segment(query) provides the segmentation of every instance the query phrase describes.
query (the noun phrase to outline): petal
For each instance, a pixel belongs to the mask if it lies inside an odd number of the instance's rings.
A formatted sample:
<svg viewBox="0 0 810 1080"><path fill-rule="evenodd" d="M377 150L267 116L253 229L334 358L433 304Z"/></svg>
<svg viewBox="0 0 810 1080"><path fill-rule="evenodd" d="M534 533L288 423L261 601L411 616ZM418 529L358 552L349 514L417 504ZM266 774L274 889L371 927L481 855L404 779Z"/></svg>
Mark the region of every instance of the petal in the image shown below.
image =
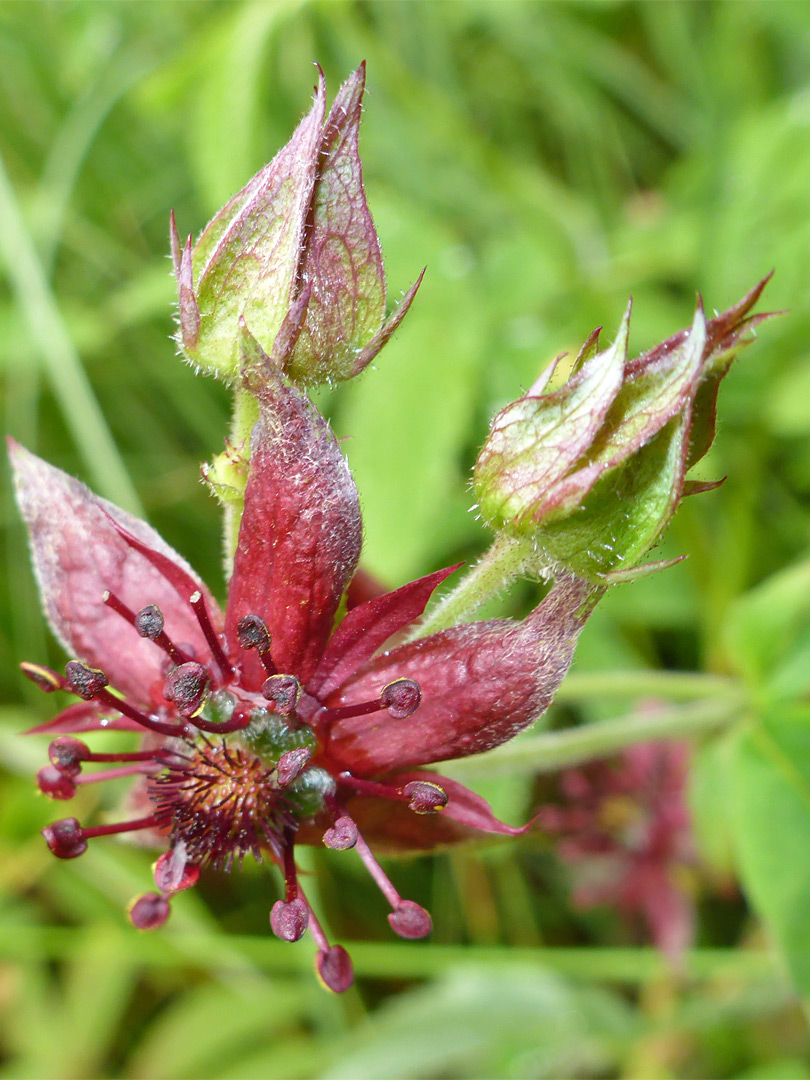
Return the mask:
<svg viewBox="0 0 810 1080"><path fill-rule="evenodd" d="M540 606L522 623L502 619L462 625L399 647L373 660L327 701L330 707L375 699L384 685L400 676L417 680L422 690L422 704L407 720L395 720L383 711L338 721L331 730L327 753L341 766L361 776L478 753L507 741L546 710L569 666L578 635L604 590L569 575L562 575Z"/></svg>
<svg viewBox="0 0 810 1080"><path fill-rule="evenodd" d="M142 726L123 716L112 714L94 702L82 701L69 706L52 719L27 730L23 734L78 734L98 730L116 730L135 731L142 735L144 730Z"/></svg>
<svg viewBox="0 0 810 1080"><path fill-rule="evenodd" d="M322 698L329 694L371 657L389 638L415 621L422 614L431 595L442 581L458 568L459 564L423 577L396 590L374 598L352 609L345 617L333 636L315 673L308 686L309 692Z"/></svg>
<svg viewBox="0 0 810 1080"><path fill-rule="evenodd" d="M27 525L35 569L46 614L54 632L68 653L104 671L113 686L138 703L148 702L150 686L158 678L165 655L153 642L139 637L133 628L102 602L103 593L109 589L134 611L153 603L164 613L168 635L179 643L191 645L199 656L208 656L208 648L190 605L182 603L174 585L118 532L118 525L203 590L216 618L216 606L189 567L149 526L92 493L87 487L9 440L9 447L20 510Z"/></svg>
<svg viewBox="0 0 810 1080"><path fill-rule="evenodd" d="M229 595L226 622L229 641L236 643L236 624L243 615L256 614L263 618L271 634L273 661L280 672L294 674L306 684L321 658L343 593L356 568L361 546L361 520L356 487L330 427L305 397L284 383L275 371L268 369L260 394L260 418L253 430L249 479ZM257 689L264 677L258 658L251 652L243 655L243 672L249 684Z"/></svg>

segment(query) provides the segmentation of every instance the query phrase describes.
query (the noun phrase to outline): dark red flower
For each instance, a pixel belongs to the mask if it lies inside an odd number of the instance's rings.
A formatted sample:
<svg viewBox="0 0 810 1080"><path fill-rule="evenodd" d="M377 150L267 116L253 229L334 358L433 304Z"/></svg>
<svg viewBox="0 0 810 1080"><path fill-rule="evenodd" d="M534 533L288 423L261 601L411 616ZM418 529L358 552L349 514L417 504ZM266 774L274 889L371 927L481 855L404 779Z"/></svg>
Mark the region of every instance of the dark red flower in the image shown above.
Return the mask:
<svg viewBox="0 0 810 1080"><path fill-rule="evenodd" d="M227 868L244 857L269 852L284 874L285 897L274 906L271 923L278 937L296 941L309 926L318 946L317 970L332 990L346 989L352 977L346 952L328 943L309 906L297 876L293 849L300 842L355 849L391 904L390 924L401 937L421 937L430 931L430 916L418 905L400 897L369 848L425 850L482 832L512 834L523 832L495 819L484 799L422 766L490 749L510 738L544 712L570 663L577 636L602 591L565 574L526 621L493 620L463 625L381 652L388 641L420 617L433 590L451 571L445 569L353 607L332 631L361 550L361 521L356 488L330 428L308 400L270 370L260 392L260 418L254 429L244 511L225 613L190 568L150 527L96 496L83 485L11 442L19 502L30 532L35 567L49 620L71 659L64 676L32 663L23 671L45 690L68 690L82 699L33 731L51 733L50 762L39 774L40 789L56 799L70 798L78 785L118 776L137 775L135 820L90 828L69 817L42 830L56 856L74 858L98 835L141 830L169 845L156 867L156 891L137 898L129 912L134 925L146 930L166 921L171 895L194 884L201 864ZM144 749L133 753L96 754L73 735L106 727L144 732ZM100 773L86 767L105 762Z"/></svg>
<svg viewBox="0 0 810 1080"><path fill-rule="evenodd" d="M609 904L631 918L641 916L651 939L675 964L694 938L694 904L688 884L695 856L686 793L690 748L687 742L637 743L613 761L597 761L563 772L559 778L559 802L540 809L536 821L558 839L557 854L570 865L574 882L574 902L583 909Z"/></svg>

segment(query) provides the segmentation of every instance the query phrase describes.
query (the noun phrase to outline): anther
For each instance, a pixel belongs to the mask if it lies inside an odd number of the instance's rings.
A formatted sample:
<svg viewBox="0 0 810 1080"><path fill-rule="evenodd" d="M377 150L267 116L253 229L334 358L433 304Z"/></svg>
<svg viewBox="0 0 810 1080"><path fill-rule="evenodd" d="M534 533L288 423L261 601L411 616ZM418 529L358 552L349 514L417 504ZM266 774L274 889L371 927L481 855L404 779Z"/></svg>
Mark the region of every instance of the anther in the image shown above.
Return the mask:
<svg viewBox="0 0 810 1080"><path fill-rule="evenodd" d="M271 928L274 934L282 940L290 942L298 941L304 934L309 923L309 909L307 904L298 897L291 901L279 900L272 907L270 917Z"/></svg>
<svg viewBox="0 0 810 1080"><path fill-rule="evenodd" d="M223 677L227 681L233 677L233 668L224 651L220 638L211 621L204 598L200 590L196 590L190 597L189 601L194 611L201 629L211 650L212 655L221 672Z"/></svg>
<svg viewBox="0 0 810 1080"><path fill-rule="evenodd" d="M71 859L81 855L87 850L87 842L79 822L74 818L67 818L55 822L43 828L41 832L52 854L61 859Z"/></svg>
<svg viewBox="0 0 810 1080"><path fill-rule="evenodd" d="M321 719L330 724L338 721L372 713L385 708L394 719L405 719L416 711L421 701L421 690L418 683L411 679L402 678L393 681L385 686L376 700L351 704L324 709L320 714Z"/></svg>
<svg viewBox="0 0 810 1080"><path fill-rule="evenodd" d="M401 937L409 939L419 939L428 935L432 929L432 921L430 915L421 905L409 900L402 900L395 909L388 916L388 920L393 930Z"/></svg>
<svg viewBox="0 0 810 1080"><path fill-rule="evenodd" d="M413 781L408 783L403 787L402 792L409 800L409 808L416 813L424 815L431 814L444 810L448 803L448 796L445 790L437 784L426 781Z"/></svg>
<svg viewBox="0 0 810 1080"><path fill-rule="evenodd" d="M204 706L208 693L210 678L207 669L194 661L179 665L170 672L164 683L163 692L166 699L174 703L180 716L192 719Z"/></svg>
<svg viewBox="0 0 810 1080"><path fill-rule="evenodd" d="M21 672L41 690L46 693L51 693L57 690L67 690L69 687L65 678L46 666L23 661L20 665Z"/></svg>
<svg viewBox="0 0 810 1080"><path fill-rule="evenodd" d="M278 787L286 787L299 776L306 766L312 755L312 750L303 746L286 752L281 755L276 766Z"/></svg>
<svg viewBox="0 0 810 1080"><path fill-rule="evenodd" d="M294 711L301 697L301 686L299 681L295 676L287 674L277 674L269 676L262 685L262 695L271 704L271 711L284 716L289 715Z"/></svg>
<svg viewBox="0 0 810 1080"><path fill-rule="evenodd" d="M90 668L78 661L70 661L66 666L67 686L72 692L86 700L94 699L100 703L123 714L148 730L171 737L183 734L183 727L173 724L168 724L155 720L124 700L116 697L106 689L108 681L103 672Z"/></svg>
<svg viewBox="0 0 810 1080"><path fill-rule="evenodd" d="M169 901L163 896L157 893L148 893L136 898L129 907L128 914L129 920L137 929L144 930L156 929L165 924L170 914L170 908Z"/></svg>
<svg viewBox="0 0 810 1080"><path fill-rule="evenodd" d="M51 742L48 749L50 763L67 776L77 776L81 770L81 763L90 759L90 752L85 743L70 736L60 736Z"/></svg>
<svg viewBox="0 0 810 1080"><path fill-rule="evenodd" d="M190 656L174 644L164 631L164 621L161 611L154 605L148 605L135 614L114 594L107 590L102 595L103 602L132 625L140 636L153 641L177 664L181 664L190 660Z"/></svg>
<svg viewBox="0 0 810 1080"><path fill-rule="evenodd" d="M264 621L259 615L249 614L242 617L237 624L237 637L240 647L246 650L256 649L268 675L276 675L276 669L273 663L271 653L271 637L268 629Z"/></svg>
<svg viewBox="0 0 810 1080"><path fill-rule="evenodd" d="M399 678L386 685L383 689L380 696L380 706L386 709L394 719L405 719L414 713L421 703L421 690L419 684L414 680L406 678Z"/></svg>
<svg viewBox="0 0 810 1080"><path fill-rule="evenodd" d="M74 778L53 765L49 765L39 770L36 776L37 784L41 792L51 798L59 800L68 800L74 797L76 793L76 786Z"/></svg>
<svg viewBox="0 0 810 1080"><path fill-rule="evenodd" d="M354 976L351 960L345 949L338 944L327 949L317 952L315 962L316 972L323 985L328 989L336 993L342 993L349 989L353 982Z"/></svg>
<svg viewBox="0 0 810 1080"><path fill-rule="evenodd" d="M323 840L325 846L334 850L347 850L354 847L357 843L358 837L358 830L356 825L350 817L344 815L337 818L331 827L324 833Z"/></svg>
<svg viewBox="0 0 810 1080"><path fill-rule="evenodd" d="M93 700L108 684L108 679L101 670L93 669L79 661L68 661L65 671L68 686L73 693L85 700Z"/></svg>

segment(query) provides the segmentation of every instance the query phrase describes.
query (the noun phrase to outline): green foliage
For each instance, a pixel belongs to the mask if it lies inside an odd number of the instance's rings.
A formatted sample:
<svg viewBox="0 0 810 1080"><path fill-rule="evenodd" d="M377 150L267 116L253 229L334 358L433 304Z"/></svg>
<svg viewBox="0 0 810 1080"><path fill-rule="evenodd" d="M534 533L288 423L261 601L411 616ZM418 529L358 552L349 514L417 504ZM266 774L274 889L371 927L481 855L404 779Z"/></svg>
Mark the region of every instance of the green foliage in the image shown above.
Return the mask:
<svg viewBox="0 0 810 1080"><path fill-rule="evenodd" d="M722 490L684 503L654 557L691 556L668 572L613 590L583 636L576 667L549 725L621 720L620 733L637 732L653 696L669 732L704 731L695 758L693 803L703 859L694 872L701 932L679 975L612 912L573 909L564 874L542 838L391 866L402 889L432 908L436 930L430 943L403 945L385 936L384 906L348 852L311 860L309 893L322 895L340 940L352 942L360 986L339 1001L313 983L309 947L271 940L266 916L279 887L266 868L216 876L179 900L165 933L139 936L125 924L122 907L148 884L151 853L110 841L71 865L54 865L37 833L55 811L31 792L45 745L14 734L50 715L53 703L20 686L17 660L61 661L42 625L23 535L6 492L2 512L5 573L0 584L0 678L7 704L0 712L0 1049L3 1077L631 1076L807 1077L810 1037L798 1001L809 999L810 821L810 573L806 557L810 530L810 304L806 284L810 221L810 52L808 3L487 2L410 0L315 2L0 2L0 371L5 428L22 442L131 510L141 503L151 521L214 587L221 580L217 506L199 482L199 464L219 449L230 420L227 390L173 358L168 211L194 233L285 143L308 104L318 59L331 92L365 57L370 85L361 138L368 198L384 247L391 303L427 263L428 273L410 315L371 372L318 401L330 412L362 492L368 569L393 584L480 552L486 541L466 483L490 420L562 350L575 350L596 325L614 326L633 293L632 355L690 323L697 289L710 309L727 307L773 267L765 306L790 310L741 355L721 389L719 438L697 470L703 480L729 475ZM555 730L510 745L511 768L492 769L479 790L519 821L544 797L535 742ZM521 613L535 596L528 584L488 611ZM112 810L83 788L76 815ZM732 728L713 737L705 718Z"/></svg>

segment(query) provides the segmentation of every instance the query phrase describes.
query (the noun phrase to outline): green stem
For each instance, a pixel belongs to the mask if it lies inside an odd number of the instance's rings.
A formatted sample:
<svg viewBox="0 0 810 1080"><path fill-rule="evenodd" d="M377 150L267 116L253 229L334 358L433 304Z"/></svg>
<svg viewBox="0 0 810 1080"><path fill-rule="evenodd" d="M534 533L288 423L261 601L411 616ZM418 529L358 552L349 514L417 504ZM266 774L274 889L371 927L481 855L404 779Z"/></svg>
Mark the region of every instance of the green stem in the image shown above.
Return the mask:
<svg viewBox="0 0 810 1080"><path fill-rule="evenodd" d="M640 984L660 977L668 971L667 960L653 948L590 948L477 946L397 943L387 944L360 941L345 943L359 977L420 978L442 975L454 965L474 963L482 969L512 968L521 964L554 970L571 978ZM166 931L154 936L126 934L104 926L104 943L123 963L136 960L140 966L175 969L180 960L206 969L238 969L244 965L276 974L312 970L312 952L304 947L293 948L268 936L245 936ZM776 956L767 950L700 948L684 952L683 973L695 978L763 979L780 974ZM83 934L73 928L32 926L15 923L0 927L0 958L7 960L68 959L82 953ZM100 929L95 926L92 932L94 940Z"/></svg>
<svg viewBox="0 0 810 1080"><path fill-rule="evenodd" d="M702 673L662 671L640 669L636 670L613 672L573 673L568 675L556 694L555 703L573 703L590 699L602 699L606 697L658 697L673 701L690 701L715 697L727 697L738 692L736 682L729 678Z"/></svg>
<svg viewBox="0 0 810 1080"><path fill-rule="evenodd" d="M0 159L0 249L9 282L26 323L28 332L39 351L44 369L64 418L97 491L133 513L143 515L141 504L71 339L53 295L20 209L4 165Z"/></svg>
<svg viewBox="0 0 810 1080"><path fill-rule="evenodd" d="M727 695L721 698L700 700L680 707L647 710L612 720L596 722L573 728L520 738L487 753L452 762L442 767L450 776L463 780L476 776L488 778L503 775L550 772L607 757L628 746L645 741L680 738L728 724L740 715L744 706L743 695Z"/></svg>
<svg viewBox="0 0 810 1080"><path fill-rule="evenodd" d="M477 608L500 592L522 573L527 563L534 555L534 547L523 540L516 539L500 534L480 560L455 588L436 605L410 635L407 640L414 640L469 620Z"/></svg>

